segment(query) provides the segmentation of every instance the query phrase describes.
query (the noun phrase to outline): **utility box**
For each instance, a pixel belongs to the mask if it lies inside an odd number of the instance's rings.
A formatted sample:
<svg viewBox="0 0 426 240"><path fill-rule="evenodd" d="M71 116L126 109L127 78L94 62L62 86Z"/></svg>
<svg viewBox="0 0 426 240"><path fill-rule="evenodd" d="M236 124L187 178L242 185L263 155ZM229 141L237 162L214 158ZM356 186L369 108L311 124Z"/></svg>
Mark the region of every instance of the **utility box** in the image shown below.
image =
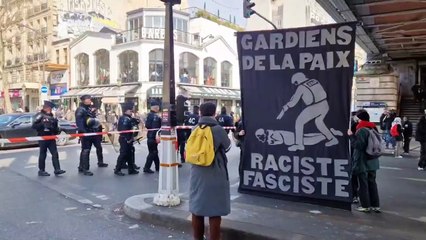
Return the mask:
<svg viewBox="0 0 426 240"><path fill-rule="evenodd" d="M390 64L383 63L380 61L370 61L363 65L360 71L355 74L356 84L355 99L355 106L361 106L368 105L372 102L380 102L385 104L388 110L396 110L398 113L398 108L400 97L399 74L393 70Z"/></svg>

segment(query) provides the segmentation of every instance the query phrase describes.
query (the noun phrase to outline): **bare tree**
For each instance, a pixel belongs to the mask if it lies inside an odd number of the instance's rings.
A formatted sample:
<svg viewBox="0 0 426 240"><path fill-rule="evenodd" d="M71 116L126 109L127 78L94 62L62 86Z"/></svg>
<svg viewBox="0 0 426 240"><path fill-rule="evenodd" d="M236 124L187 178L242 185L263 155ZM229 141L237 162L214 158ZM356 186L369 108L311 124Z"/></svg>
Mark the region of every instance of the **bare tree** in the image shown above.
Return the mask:
<svg viewBox="0 0 426 240"><path fill-rule="evenodd" d="M24 10L24 6L25 0L12 1L8 0L0 0L0 76L2 76L2 80L4 95L5 109L4 109L7 114L12 112L11 102L9 92L9 83L5 69L6 65L6 39L6 31L15 26L18 26L22 18L23 14L25 14Z"/></svg>

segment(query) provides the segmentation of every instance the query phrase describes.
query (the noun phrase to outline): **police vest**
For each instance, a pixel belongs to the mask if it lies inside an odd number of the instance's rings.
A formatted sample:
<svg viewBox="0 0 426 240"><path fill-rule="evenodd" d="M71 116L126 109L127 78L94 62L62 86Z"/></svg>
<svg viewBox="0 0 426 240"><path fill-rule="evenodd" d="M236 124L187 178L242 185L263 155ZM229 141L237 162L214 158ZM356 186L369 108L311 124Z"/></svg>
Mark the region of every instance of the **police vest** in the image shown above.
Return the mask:
<svg viewBox="0 0 426 240"><path fill-rule="evenodd" d="M313 101L311 104L319 103L320 102L326 100L327 96L327 95L324 89L318 81L314 79L311 79L302 84L304 86L311 92L313 97Z"/></svg>

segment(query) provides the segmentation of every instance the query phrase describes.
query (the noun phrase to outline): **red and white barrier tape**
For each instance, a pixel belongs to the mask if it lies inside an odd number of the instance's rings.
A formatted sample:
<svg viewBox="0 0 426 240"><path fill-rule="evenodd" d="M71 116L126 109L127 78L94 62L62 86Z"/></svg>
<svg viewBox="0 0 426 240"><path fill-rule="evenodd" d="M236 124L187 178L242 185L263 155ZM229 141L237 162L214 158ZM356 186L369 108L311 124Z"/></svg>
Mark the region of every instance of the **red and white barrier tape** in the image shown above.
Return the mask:
<svg viewBox="0 0 426 240"><path fill-rule="evenodd" d="M147 131L157 131L162 130L157 128L158 129L153 129L131 130L119 131L105 132L87 133L65 134L60 135L42 136L27 137L15 138L0 138L0 144L11 143L20 143L27 142L40 141L55 140L65 138L72 138L81 137L94 136L111 134L130 133L140 132ZM192 126L177 126L176 129L191 129L194 127ZM224 129L235 129L235 127L224 127Z"/></svg>

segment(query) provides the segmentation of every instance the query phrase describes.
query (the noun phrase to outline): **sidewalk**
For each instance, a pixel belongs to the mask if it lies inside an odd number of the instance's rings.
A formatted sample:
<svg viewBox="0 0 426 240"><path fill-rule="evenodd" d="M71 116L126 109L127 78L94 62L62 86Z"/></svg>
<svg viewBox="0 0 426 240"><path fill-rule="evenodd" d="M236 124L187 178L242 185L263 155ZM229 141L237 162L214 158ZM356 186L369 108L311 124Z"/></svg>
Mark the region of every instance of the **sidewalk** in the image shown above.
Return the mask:
<svg viewBox="0 0 426 240"><path fill-rule="evenodd" d="M420 143L416 141L413 139L410 144L410 153L408 154L403 154L403 156L407 157L411 157L415 158L420 156ZM385 148L385 144L383 144L384 154L385 155L389 156L393 156L394 154L394 150L392 149L387 149Z"/></svg>
<svg viewBox="0 0 426 240"><path fill-rule="evenodd" d="M388 240L395 239L424 239L425 223L401 217L391 213L371 214L352 212L313 205L269 199L248 195L242 195L236 200L232 201L232 213L223 219L222 232L224 240L259 240L328 239L384 239ZM158 207L152 204L153 193L130 197L124 204L124 212L129 216L147 223L160 225L191 233L191 217L188 211L188 201L184 197L182 205L174 208Z"/></svg>

